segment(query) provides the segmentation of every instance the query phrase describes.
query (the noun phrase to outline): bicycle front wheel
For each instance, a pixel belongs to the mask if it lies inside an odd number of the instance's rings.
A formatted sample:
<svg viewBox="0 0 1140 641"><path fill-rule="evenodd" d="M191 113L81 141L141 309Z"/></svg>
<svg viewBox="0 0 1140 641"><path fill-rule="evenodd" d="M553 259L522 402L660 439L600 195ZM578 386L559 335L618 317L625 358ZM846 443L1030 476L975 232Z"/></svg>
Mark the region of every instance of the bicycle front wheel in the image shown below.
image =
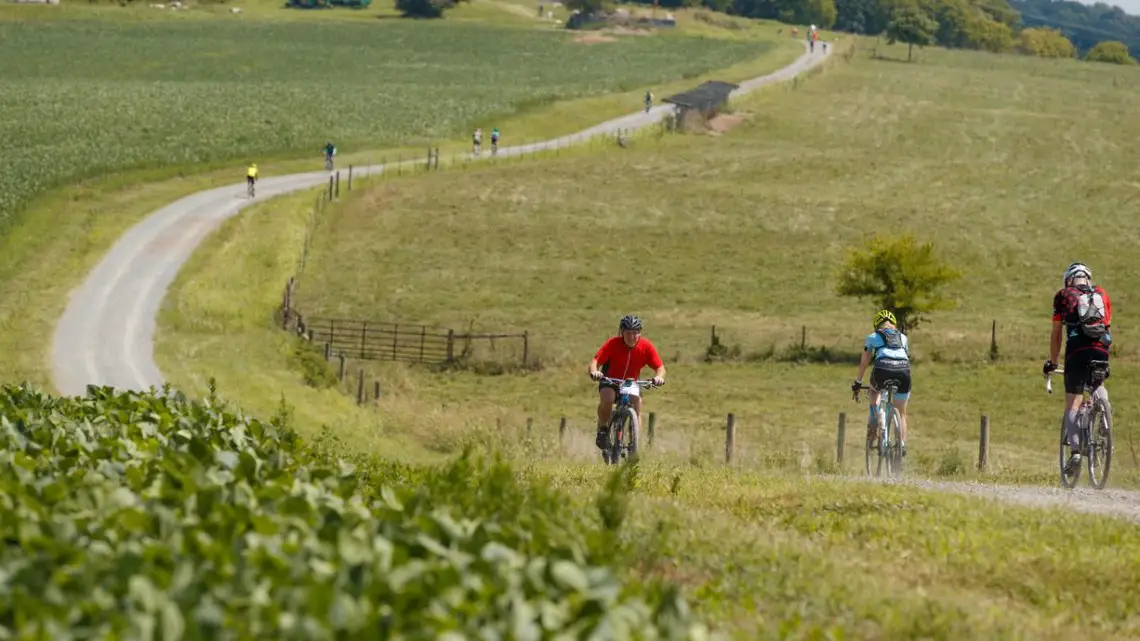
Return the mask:
<svg viewBox="0 0 1140 641"><path fill-rule="evenodd" d="M1061 423L1059 447L1059 461L1061 481L1064 487L1068 489L1074 488L1078 484L1080 473L1080 465L1076 466L1072 471L1066 473L1066 469L1069 457L1066 435L1065 419L1062 419Z"/></svg>
<svg viewBox="0 0 1140 641"><path fill-rule="evenodd" d="M1089 415L1089 424L1088 463L1090 483L1095 489L1102 489L1106 486L1110 471L1113 447L1111 406L1103 401L1096 401Z"/></svg>
<svg viewBox="0 0 1140 641"><path fill-rule="evenodd" d="M615 465L620 462L623 451L623 445L628 433L632 412L627 406L616 411L611 420L608 463Z"/></svg>

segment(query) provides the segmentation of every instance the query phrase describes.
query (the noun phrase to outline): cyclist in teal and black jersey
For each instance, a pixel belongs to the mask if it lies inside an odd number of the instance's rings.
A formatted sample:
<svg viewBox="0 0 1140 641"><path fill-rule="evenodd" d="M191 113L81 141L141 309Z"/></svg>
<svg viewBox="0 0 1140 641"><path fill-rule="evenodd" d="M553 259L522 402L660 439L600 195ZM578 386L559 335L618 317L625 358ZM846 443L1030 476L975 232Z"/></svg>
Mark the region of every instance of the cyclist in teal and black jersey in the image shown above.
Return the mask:
<svg viewBox="0 0 1140 641"><path fill-rule="evenodd" d="M909 358L909 346L907 336L896 328L896 317L888 310L882 310L876 315L873 325L875 331L866 337L856 380L852 385L852 391L857 392L861 387L864 374L869 364L873 363L870 381L868 428L870 434L876 434L877 418L875 414L885 382L889 379L897 380L899 384L894 396L894 405L900 412L901 452L904 457L906 453L907 417L907 406L911 390L911 364Z"/></svg>

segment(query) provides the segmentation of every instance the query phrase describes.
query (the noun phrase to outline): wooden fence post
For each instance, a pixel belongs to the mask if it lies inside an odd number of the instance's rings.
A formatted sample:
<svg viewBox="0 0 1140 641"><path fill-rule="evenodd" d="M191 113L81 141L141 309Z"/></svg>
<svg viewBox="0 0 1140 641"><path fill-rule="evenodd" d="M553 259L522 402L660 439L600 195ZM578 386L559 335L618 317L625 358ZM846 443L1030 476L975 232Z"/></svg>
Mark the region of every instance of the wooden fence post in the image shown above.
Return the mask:
<svg viewBox="0 0 1140 641"><path fill-rule="evenodd" d="M426 338L426 326L421 326L421 336L420 355L419 360L422 364L424 361L424 354Z"/></svg>
<svg viewBox="0 0 1140 641"><path fill-rule="evenodd" d="M845 450L845 438L846 416L845 412L841 412L838 417L837 440L837 464L842 466L844 460Z"/></svg>
<svg viewBox="0 0 1140 641"><path fill-rule="evenodd" d="M428 146L427 153L427 160L425 170L431 170L433 162L432 155L432 148Z"/></svg>
<svg viewBox="0 0 1140 641"><path fill-rule="evenodd" d="M333 176L329 176L329 183L327 195L327 200L331 201L333 197L334 181Z"/></svg>
<svg viewBox="0 0 1140 641"><path fill-rule="evenodd" d="M362 367L358 372L358 380L357 401L358 405L363 405L365 399L364 376L364 371Z"/></svg>
<svg viewBox="0 0 1140 641"><path fill-rule="evenodd" d="M453 361L454 357L454 330L449 329L447 339L447 358L448 362Z"/></svg>
<svg viewBox="0 0 1140 641"><path fill-rule="evenodd" d="M361 334L361 339L360 358L365 359L366 336L367 326L367 321L363 321L362 325Z"/></svg>
<svg viewBox="0 0 1140 641"><path fill-rule="evenodd" d="M379 400L381 392L381 386L379 380L374 380L374 399Z"/></svg>
<svg viewBox="0 0 1140 641"><path fill-rule="evenodd" d="M806 324L801 329L801 351L806 349Z"/></svg>
<svg viewBox="0 0 1140 641"><path fill-rule="evenodd" d="M648 430L647 434L648 438L647 445L652 445L654 439L655 433L655 421L656 417L654 412L650 412L649 416L648 425Z"/></svg>
<svg viewBox="0 0 1140 641"><path fill-rule="evenodd" d="M979 451L978 468L979 472L985 472L988 464L988 457L990 430L990 422L988 416L982 414L980 425Z"/></svg>
<svg viewBox="0 0 1140 641"><path fill-rule="evenodd" d="M346 374L346 358L344 353L340 351L339 356L339 367L338 380L343 382Z"/></svg>
<svg viewBox="0 0 1140 641"><path fill-rule="evenodd" d="M726 464L731 464L733 454L735 438L735 417L733 413L728 413L727 418L725 442L725 460Z"/></svg>
<svg viewBox="0 0 1140 641"><path fill-rule="evenodd" d="M561 445L564 442L567 425L567 419L565 416L561 416L559 424L559 441Z"/></svg>
<svg viewBox="0 0 1140 641"><path fill-rule="evenodd" d="M339 199L340 185L340 170L337 170L335 175L336 193L336 198Z"/></svg>
<svg viewBox="0 0 1140 641"><path fill-rule="evenodd" d="M331 342L326 342L324 349L324 354L326 362L331 361L332 359L331 346Z"/></svg>
<svg viewBox="0 0 1140 641"><path fill-rule="evenodd" d="M529 345L528 330L524 330L522 337L523 339L523 352L522 363L525 368L528 361Z"/></svg>
<svg viewBox="0 0 1140 641"><path fill-rule="evenodd" d="M992 360L996 360L998 353L998 348L996 340L996 318L992 322L991 335L990 358Z"/></svg>
<svg viewBox="0 0 1140 641"><path fill-rule="evenodd" d="M435 169L439 171L439 149L438 146L435 150Z"/></svg>
<svg viewBox="0 0 1140 641"><path fill-rule="evenodd" d="M350 193L352 189L353 169L353 165L350 164L348 170L347 185L347 189Z"/></svg>

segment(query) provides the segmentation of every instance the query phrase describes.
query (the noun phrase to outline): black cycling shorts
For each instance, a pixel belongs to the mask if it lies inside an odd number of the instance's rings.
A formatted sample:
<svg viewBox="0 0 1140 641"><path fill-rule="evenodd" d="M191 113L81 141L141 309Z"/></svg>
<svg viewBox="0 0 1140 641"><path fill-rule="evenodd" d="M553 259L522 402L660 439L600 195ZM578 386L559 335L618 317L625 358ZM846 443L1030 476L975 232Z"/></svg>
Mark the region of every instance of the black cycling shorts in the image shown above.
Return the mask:
<svg viewBox="0 0 1140 641"><path fill-rule="evenodd" d="M909 360L884 359L874 363L870 379L871 387L877 390L883 390L887 381L892 379L898 381L898 386L895 396L896 400L906 400L911 390L911 369Z"/></svg>
<svg viewBox="0 0 1140 641"><path fill-rule="evenodd" d="M1085 382L1092 384L1090 362L1096 360L1109 361L1109 352L1092 347L1079 349L1071 354L1066 350L1064 366L1064 377L1065 393L1070 394L1082 394Z"/></svg>

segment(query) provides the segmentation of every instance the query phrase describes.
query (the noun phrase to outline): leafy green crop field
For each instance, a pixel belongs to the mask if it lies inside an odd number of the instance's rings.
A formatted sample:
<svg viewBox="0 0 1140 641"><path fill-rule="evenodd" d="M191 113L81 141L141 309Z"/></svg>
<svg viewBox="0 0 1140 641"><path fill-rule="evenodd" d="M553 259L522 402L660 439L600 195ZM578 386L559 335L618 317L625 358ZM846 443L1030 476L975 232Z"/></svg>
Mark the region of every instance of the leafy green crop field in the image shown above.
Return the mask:
<svg viewBox="0 0 1140 641"><path fill-rule="evenodd" d="M461 136L474 122L558 98L598 94L700 73L761 55L772 43L669 36L620 38L617 42L587 45L574 42L571 34L468 24L427 24L392 20L369 24L350 22L313 24L207 20L185 22L134 22L90 21L0 22L0 135L6 142L0 165L0 229L10 224L10 216L33 194L69 178L93 176L124 169L230 160L239 163L285 153L317 155L326 138L335 139L344 151Z"/></svg>
<svg viewBox="0 0 1140 641"><path fill-rule="evenodd" d="M339 457L335 438L302 443L290 428L287 412L267 422L245 418L211 397L202 402L97 389L85 399L56 399L15 386L0 388L0 538L0 635L5 638L320 639L380 638L485 639L594 638L684 639L701 632L678 593L663 582L626 585L612 567L620 559L620 494L600 493L596 510L538 480L520 484L509 465L466 455L441 468L416 468L357 457L356 465Z"/></svg>

